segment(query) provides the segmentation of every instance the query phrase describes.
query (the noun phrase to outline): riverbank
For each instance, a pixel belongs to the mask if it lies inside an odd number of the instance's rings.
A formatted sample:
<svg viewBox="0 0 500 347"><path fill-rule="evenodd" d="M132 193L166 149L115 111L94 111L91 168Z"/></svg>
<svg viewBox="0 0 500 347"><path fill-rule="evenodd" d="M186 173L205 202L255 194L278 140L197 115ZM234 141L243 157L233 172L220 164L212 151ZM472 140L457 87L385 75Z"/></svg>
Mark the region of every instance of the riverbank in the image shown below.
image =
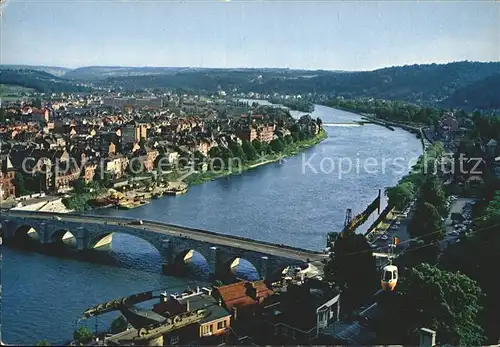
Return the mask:
<svg viewBox="0 0 500 347"><path fill-rule="evenodd" d="M288 145L281 153L266 155L264 160L260 159L245 163L242 166L236 167L230 170L224 170L216 172L209 171L203 172L194 172L183 180L187 185L197 185L220 178L232 175L238 175L244 172L255 168L264 165L282 160L285 158L293 156L304 150L313 146L319 143L328 137L327 132L323 128L315 137Z"/></svg>
<svg viewBox="0 0 500 347"><path fill-rule="evenodd" d="M171 196L185 194L188 190L189 186L197 185L220 178L232 175L237 175L260 166L279 161L287 157L293 156L300 152L317 144L327 138L326 130L322 129L313 138L307 139L286 145L283 151L279 153L266 155L262 158L247 162L230 170L212 171L204 171L206 172L195 171L187 176L180 172L172 172L165 176L168 182L164 183L160 183L151 181L131 184L124 186L122 192L119 192L115 189L107 189L101 188L73 195L62 200L66 207L72 210L81 211L114 207L129 209L139 207L144 205L152 199L158 199L166 195Z"/></svg>

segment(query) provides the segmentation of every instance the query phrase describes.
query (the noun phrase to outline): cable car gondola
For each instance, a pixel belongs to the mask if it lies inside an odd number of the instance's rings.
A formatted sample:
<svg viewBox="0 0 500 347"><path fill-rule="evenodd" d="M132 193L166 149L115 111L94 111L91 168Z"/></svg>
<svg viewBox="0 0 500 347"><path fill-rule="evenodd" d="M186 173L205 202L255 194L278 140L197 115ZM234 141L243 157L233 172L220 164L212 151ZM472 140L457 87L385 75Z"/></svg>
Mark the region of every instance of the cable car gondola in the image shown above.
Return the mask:
<svg viewBox="0 0 500 347"><path fill-rule="evenodd" d="M383 291L393 291L396 286L398 278L398 270L397 266L391 264L384 267L382 271L381 285Z"/></svg>

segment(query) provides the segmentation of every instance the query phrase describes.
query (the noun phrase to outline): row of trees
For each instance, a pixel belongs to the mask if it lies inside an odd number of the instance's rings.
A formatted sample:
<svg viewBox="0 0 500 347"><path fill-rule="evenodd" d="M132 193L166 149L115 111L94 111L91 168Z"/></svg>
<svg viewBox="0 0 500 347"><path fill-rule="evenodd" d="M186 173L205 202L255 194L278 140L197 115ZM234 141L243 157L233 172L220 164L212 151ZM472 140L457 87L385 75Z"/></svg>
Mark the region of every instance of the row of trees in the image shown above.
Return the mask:
<svg viewBox="0 0 500 347"><path fill-rule="evenodd" d="M403 177L396 186L386 188L385 192L388 198L389 205L394 206L398 209L402 209L417 196L419 189L430 175L437 171L434 169L439 167L438 163L445 153L442 143L436 142L429 147L423 155L419 157L418 161L412 168L409 174Z"/></svg>
<svg viewBox="0 0 500 347"><path fill-rule="evenodd" d="M268 155L277 154L286 150L294 144L314 137L314 134L294 126L291 129L291 134L274 139L268 143L255 140L251 142L247 141L243 141L241 145L235 142L230 142L228 147L214 147L209 150L209 158L218 158L222 159L223 164L227 165L234 158L238 158L240 163L251 162ZM218 164L215 161L214 164Z"/></svg>
<svg viewBox="0 0 500 347"><path fill-rule="evenodd" d="M496 191L491 199L485 204L485 208L476 213L474 220L472 232L469 237L461 237L461 242L449 246L444 254L440 259L440 263L443 268L452 271L458 271L475 280L483 290L485 294L481 302L484 309L478 320L484 328L487 340L487 344L497 344L500 340L500 331L499 327L500 317L500 281L498 281L498 264L500 264L500 191Z"/></svg>
<svg viewBox="0 0 500 347"><path fill-rule="evenodd" d="M385 120L399 122L409 122L427 124L434 124L442 117L444 110L440 110L435 108L423 107L399 101L374 100L358 99L350 99L337 98L326 101L326 106L335 107L361 113L374 114L379 118Z"/></svg>

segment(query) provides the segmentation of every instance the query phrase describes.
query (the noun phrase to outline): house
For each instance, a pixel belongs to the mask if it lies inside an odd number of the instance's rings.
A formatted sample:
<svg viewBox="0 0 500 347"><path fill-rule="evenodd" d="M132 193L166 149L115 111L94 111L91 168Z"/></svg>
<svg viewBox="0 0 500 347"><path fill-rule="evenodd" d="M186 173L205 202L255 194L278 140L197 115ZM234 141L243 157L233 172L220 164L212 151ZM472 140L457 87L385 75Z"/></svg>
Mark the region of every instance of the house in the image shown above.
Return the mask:
<svg viewBox="0 0 500 347"><path fill-rule="evenodd" d="M166 292L162 296L159 303L154 305L152 311L166 318L187 312L201 310L205 310L204 317L198 322L172 332L163 337L166 345L177 344L185 345L192 343L207 343L215 345L221 344L230 333L231 319L231 315L222 305L222 301L214 298L211 294L211 290L206 288L199 289L199 287L195 290L188 290L180 294L173 294L168 297Z"/></svg>
<svg viewBox="0 0 500 347"><path fill-rule="evenodd" d="M72 190L72 186L74 182L78 180L80 176L80 170L74 162L56 162L53 167L54 172L53 175L53 181L52 190L57 193L66 192Z"/></svg>
<svg viewBox="0 0 500 347"><path fill-rule="evenodd" d="M308 279L302 284L289 284L285 286L283 291L278 294L278 301L268 305L264 309L261 320L262 339L268 343L279 344L309 344L320 336L321 331L331 325L338 318L340 310L340 294L329 287L328 283L313 279Z"/></svg>
<svg viewBox="0 0 500 347"><path fill-rule="evenodd" d="M225 308L233 314L233 319L238 319L248 317L254 315L259 309L259 305L263 303L265 299L273 294L273 292L262 279L258 281L248 282L243 281L223 286L214 287L213 294L214 298L222 300Z"/></svg>
<svg viewBox="0 0 500 347"><path fill-rule="evenodd" d="M0 159L0 201L2 201L15 198L16 191L14 182L15 174L15 170L11 163L9 158L7 155L3 155Z"/></svg>

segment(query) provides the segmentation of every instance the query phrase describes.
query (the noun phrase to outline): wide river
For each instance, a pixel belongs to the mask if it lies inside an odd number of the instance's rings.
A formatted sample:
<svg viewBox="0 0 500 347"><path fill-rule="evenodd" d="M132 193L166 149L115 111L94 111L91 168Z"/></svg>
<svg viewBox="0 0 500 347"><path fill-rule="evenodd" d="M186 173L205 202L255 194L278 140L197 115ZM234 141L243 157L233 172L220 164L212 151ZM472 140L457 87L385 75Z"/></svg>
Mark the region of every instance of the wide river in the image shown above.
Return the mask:
<svg viewBox="0 0 500 347"><path fill-rule="evenodd" d="M360 119L359 115L317 105L311 116L321 118L329 137L316 146L284 161L265 165L239 175L221 179L190 188L188 193L182 196L162 198L138 209L127 211L111 209L93 212L106 215L137 217L194 227L261 240L316 250L324 249L327 232L342 230L346 208L352 208L354 214L362 211L378 194L378 190L395 184L407 171L413 160L422 153L422 145L415 135L399 129L391 131L382 126L346 124ZM2 340L11 344L33 344L44 337L53 343L61 343L70 339L78 318L86 308L104 301L136 292L173 286L171 291L180 290L195 280L193 276L182 279L160 275L161 258L153 247L141 239L119 234L114 236L111 250L98 252L90 259L81 259L72 253L55 256L25 250L3 247L2 294ZM97 320L99 330L107 328L115 315L108 314ZM96 320L92 319L87 324L94 330ZM300 116L299 112L293 112L294 116Z"/></svg>

